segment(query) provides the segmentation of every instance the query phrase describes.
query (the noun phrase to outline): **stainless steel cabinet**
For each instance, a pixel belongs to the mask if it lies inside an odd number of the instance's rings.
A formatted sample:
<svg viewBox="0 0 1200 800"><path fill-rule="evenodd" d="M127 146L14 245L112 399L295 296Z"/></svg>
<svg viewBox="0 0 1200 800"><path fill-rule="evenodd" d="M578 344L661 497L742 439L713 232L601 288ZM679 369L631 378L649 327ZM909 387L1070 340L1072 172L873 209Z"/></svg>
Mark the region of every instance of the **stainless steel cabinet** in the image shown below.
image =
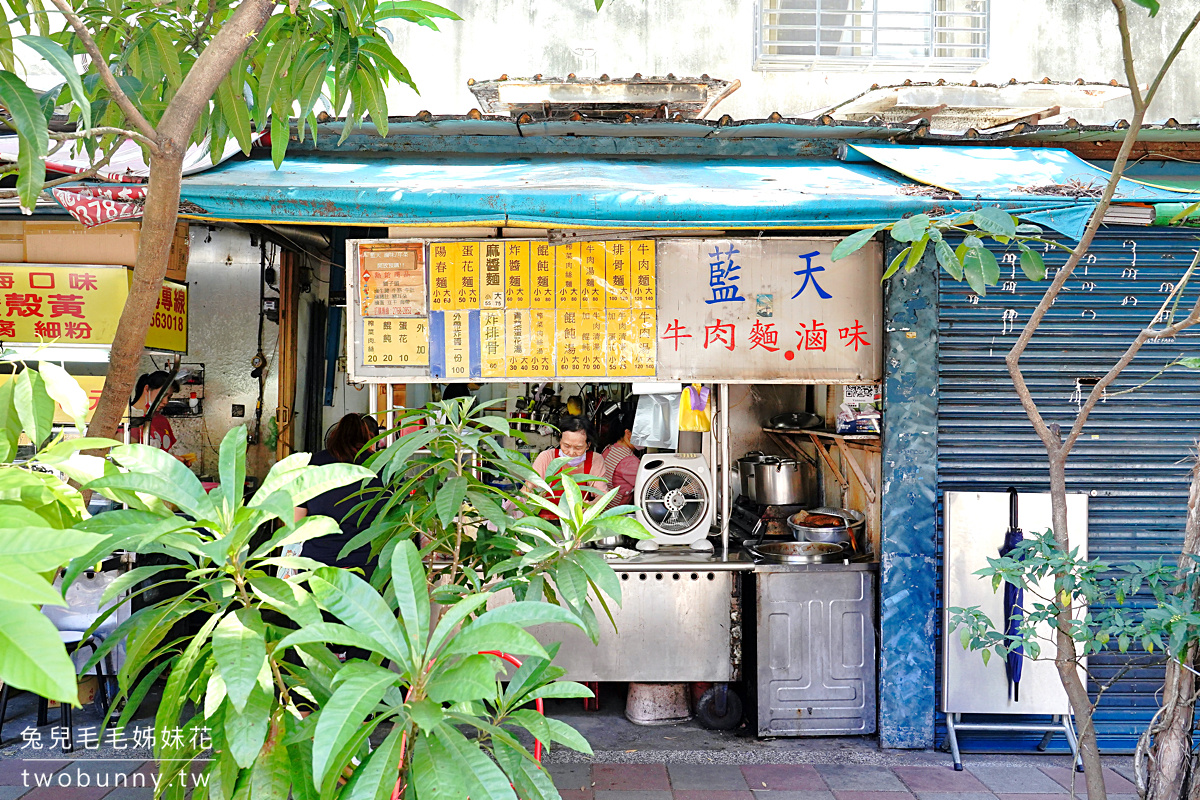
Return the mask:
<svg viewBox="0 0 1200 800"><path fill-rule="evenodd" d="M823 565L805 570L756 569L758 735L763 736L805 736L873 733L876 729L876 574L864 565Z"/></svg>

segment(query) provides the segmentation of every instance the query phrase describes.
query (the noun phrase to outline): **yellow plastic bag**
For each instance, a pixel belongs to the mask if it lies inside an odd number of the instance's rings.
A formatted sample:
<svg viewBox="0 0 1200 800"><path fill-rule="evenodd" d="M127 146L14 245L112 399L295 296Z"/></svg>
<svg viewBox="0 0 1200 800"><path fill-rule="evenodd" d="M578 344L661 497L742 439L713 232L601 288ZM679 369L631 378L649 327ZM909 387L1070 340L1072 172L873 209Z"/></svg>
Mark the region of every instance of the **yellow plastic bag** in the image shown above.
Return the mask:
<svg viewBox="0 0 1200 800"><path fill-rule="evenodd" d="M684 389L680 400L679 430L693 432L708 432L711 428L711 412L710 389L699 384L692 384Z"/></svg>

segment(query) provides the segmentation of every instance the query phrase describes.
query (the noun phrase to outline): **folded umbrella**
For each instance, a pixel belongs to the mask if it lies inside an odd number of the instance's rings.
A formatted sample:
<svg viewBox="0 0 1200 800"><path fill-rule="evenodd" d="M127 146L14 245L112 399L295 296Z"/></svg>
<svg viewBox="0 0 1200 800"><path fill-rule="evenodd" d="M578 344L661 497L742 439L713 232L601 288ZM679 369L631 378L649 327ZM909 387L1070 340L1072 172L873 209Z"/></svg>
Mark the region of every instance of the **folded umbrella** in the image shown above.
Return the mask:
<svg viewBox="0 0 1200 800"><path fill-rule="evenodd" d="M1014 646L1023 616L1023 589L1006 580L1003 589L1003 607L1006 643L1010 647L1005 664L1009 699L1019 702L1019 685L1023 666L1024 650L1021 644ZM1022 530L1018 526L1018 497L1016 488L1011 487L1007 490L1009 494L1009 525L1005 535L1004 542L999 551L1000 557L1006 557L1020 545L1024 538Z"/></svg>

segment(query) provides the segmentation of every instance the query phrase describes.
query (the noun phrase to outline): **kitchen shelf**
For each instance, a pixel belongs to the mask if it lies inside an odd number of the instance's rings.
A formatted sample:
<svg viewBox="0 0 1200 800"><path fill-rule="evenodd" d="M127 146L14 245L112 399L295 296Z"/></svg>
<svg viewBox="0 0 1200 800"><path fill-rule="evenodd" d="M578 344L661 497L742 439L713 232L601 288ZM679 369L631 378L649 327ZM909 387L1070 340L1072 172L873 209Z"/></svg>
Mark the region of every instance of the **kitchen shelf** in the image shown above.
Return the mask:
<svg viewBox="0 0 1200 800"><path fill-rule="evenodd" d="M826 430L816 429L789 429L763 428L764 432L785 449L801 454L800 446L794 439L798 437L807 437L816 448L819 455L842 487L844 493L850 489L850 480L833 460L825 442L831 442L841 453L843 460L843 467L848 464L854 477L863 488L872 507L878 503L878 494L875 487L855 458L849 452L851 448L872 452L881 452L881 436L872 434L851 434L845 435Z"/></svg>

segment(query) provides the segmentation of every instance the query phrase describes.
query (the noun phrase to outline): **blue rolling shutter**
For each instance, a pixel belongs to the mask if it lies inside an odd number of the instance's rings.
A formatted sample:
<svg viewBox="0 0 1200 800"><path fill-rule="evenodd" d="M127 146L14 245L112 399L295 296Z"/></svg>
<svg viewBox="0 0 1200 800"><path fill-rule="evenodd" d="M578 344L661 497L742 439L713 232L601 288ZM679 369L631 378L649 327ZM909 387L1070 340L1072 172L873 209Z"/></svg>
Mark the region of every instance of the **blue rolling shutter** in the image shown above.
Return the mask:
<svg viewBox="0 0 1200 800"><path fill-rule="evenodd" d="M1152 381L1134 393L1111 395L1096 408L1068 463L1068 490L1089 492L1089 555L1114 562L1177 555L1185 524L1190 460L1200 433L1200 373L1176 367L1155 378L1167 363L1180 356L1200 356L1200 331L1167 342L1148 343L1118 381L1116 392ZM965 284L941 277L939 305L939 375L938 470L939 496L950 490L1002 491L1011 484L1026 492L1048 490L1046 456L1011 386L1004 358L1043 293L1044 286L1026 281L1014 259L997 251L1005 283L977 299ZM1048 421L1069 430L1077 403L1090 389L1089 383L1104 374L1157 312L1172 284L1184 274L1200 242L1190 232L1141 228L1103 229L1021 359L1026 378ZM1101 682L1119 675L1095 715L1102 748L1109 752L1129 751L1156 709L1161 672L1143 652L1126 657L1115 654L1091 659L1091 670ZM1037 744L1038 736L975 734L962 737L966 749L1025 750ZM1200 277L1191 281L1180 307L1184 316L1200 290ZM1066 253L1053 249L1044 255L1051 272L1065 262ZM939 742L945 735L939 714Z"/></svg>

